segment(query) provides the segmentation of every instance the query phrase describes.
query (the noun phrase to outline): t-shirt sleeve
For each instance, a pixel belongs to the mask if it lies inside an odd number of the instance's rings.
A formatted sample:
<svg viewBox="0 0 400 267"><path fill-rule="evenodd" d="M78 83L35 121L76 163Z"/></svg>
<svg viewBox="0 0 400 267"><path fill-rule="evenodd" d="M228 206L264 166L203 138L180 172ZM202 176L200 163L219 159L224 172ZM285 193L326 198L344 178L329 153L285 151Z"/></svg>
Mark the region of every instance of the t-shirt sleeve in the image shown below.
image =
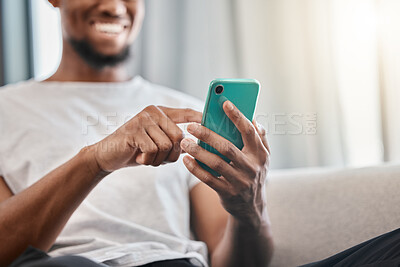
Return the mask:
<svg viewBox="0 0 400 267"><path fill-rule="evenodd" d="M196 110L198 111L203 112L203 108L205 103L197 98L191 97L191 103L192 103L191 107ZM195 186L200 183L201 183L201 180L200 180L195 176L193 174L189 173L189 190L191 190ZM197 144L197 138L188 133L188 137L193 138L196 142Z"/></svg>
<svg viewBox="0 0 400 267"><path fill-rule="evenodd" d="M197 177L190 173L187 175L189 175L188 180L188 185L189 191L195 186L201 182Z"/></svg>
<svg viewBox="0 0 400 267"><path fill-rule="evenodd" d="M196 185L201 182L199 179L188 171L187 170L188 174L188 185L190 191L195 185ZM195 137L187 131L187 126L191 123L187 123L185 124L181 124L181 128L182 127L186 138L188 138L193 139L197 144L197 138Z"/></svg>

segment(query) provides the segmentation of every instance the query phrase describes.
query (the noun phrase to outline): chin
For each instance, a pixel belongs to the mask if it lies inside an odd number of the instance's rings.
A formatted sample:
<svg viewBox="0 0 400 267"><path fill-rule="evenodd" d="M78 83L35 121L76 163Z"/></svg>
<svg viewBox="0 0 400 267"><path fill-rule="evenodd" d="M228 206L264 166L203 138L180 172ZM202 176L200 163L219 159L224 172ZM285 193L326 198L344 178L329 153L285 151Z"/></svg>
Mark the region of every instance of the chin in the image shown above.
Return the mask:
<svg viewBox="0 0 400 267"><path fill-rule="evenodd" d="M79 56L91 66L97 69L101 69L105 67L111 66L115 66L125 61L129 58L130 54L130 49L129 45L123 45L127 42L122 42L118 43L118 45L114 43L112 46L110 42L106 44L99 44L94 43L89 40L80 40L69 39L69 42L72 46L76 53L77 52Z"/></svg>
<svg viewBox="0 0 400 267"><path fill-rule="evenodd" d="M119 54L123 52L126 48L130 46L129 44L123 43L121 42L116 44L114 43L104 43L104 42L99 44L97 43L90 42L90 45L94 51L96 51L98 54L106 56L114 56Z"/></svg>

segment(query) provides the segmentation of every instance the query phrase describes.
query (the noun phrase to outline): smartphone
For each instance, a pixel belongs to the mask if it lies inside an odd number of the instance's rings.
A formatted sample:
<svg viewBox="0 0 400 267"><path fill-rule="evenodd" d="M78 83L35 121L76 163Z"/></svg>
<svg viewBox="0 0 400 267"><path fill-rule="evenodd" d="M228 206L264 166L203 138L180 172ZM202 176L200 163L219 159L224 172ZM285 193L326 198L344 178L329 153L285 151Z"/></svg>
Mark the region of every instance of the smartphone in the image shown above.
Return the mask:
<svg viewBox="0 0 400 267"><path fill-rule="evenodd" d="M202 125L218 134L231 142L241 150L243 147L242 137L239 131L225 113L222 107L223 103L227 100L231 101L244 115L248 119L252 121L253 119L260 89L260 83L254 79L215 79L210 83L207 97L202 119ZM219 156L224 160L229 163L229 159L219 153L217 149L202 141L198 140L198 144L205 149ZM217 172L208 167L208 166L197 160L200 166L212 174L217 177L220 176Z"/></svg>

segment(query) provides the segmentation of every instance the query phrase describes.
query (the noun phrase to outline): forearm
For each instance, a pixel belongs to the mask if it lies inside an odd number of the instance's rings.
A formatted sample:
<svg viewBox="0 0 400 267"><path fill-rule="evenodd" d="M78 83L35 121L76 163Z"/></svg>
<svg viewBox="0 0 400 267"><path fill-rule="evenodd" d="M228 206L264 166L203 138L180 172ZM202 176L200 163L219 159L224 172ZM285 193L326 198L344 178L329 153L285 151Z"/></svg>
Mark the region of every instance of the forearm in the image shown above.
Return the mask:
<svg viewBox="0 0 400 267"><path fill-rule="evenodd" d="M239 221L232 216L229 217L226 229L222 239L211 256L211 265L214 267L239 267L243 266L250 267L263 267L268 265L272 257L273 249L273 243L269 219L266 213L262 221L258 227L251 226L248 224Z"/></svg>
<svg viewBox="0 0 400 267"><path fill-rule="evenodd" d="M21 253L29 244L43 250L48 250L51 246L72 214L93 188L105 175L99 169L90 148L84 148L73 158L47 175L31 186L23 191L4 201L0 205L0 265L9 263Z"/></svg>

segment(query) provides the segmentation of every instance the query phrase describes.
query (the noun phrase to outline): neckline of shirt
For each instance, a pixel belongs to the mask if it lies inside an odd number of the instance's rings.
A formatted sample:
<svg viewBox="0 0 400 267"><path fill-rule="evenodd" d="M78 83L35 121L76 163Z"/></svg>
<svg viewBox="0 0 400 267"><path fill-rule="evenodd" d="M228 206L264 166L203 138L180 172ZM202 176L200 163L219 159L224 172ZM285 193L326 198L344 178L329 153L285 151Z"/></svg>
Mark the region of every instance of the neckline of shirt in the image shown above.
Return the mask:
<svg viewBox="0 0 400 267"><path fill-rule="evenodd" d="M78 89L83 90L81 89L100 90L112 90L125 89L129 87L134 87L141 84L145 81L139 74L130 80L123 82L83 82L67 81L63 82L59 81L40 81L32 79L28 81L42 87L58 89L63 88L74 89Z"/></svg>

